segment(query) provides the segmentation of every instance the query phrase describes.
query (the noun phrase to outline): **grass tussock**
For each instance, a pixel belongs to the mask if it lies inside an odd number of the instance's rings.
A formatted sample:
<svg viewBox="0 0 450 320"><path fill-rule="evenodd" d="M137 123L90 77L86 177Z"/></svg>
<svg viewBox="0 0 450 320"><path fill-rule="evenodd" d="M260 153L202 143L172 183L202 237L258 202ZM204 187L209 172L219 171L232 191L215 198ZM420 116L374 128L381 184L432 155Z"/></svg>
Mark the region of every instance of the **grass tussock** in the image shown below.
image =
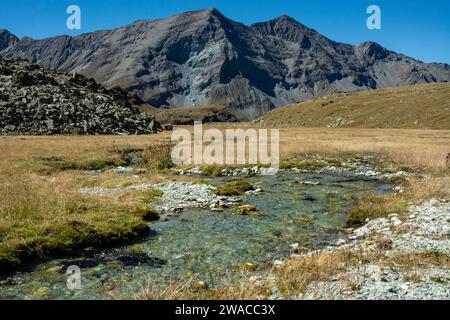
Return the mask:
<svg viewBox="0 0 450 320"><path fill-rule="evenodd" d="M156 221L160 219L160 217L159 213L152 208L146 205L140 205L135 207L132 211L136 216L140 217L145 221L149 222L154 221Z"/></svg>
<svg viewBox="0 0 450 320"><path fill-rule="evenodd" d="M213 288L195 289L195 283L192 279L184 283L176 282L164 285L157 285L148 281L144 286L142 291L133 298L138 299L185 300L183 299L193 300L212 299L216 300L269 299L273 288L277 288L280 297L297 297L300 293L304 292L311 283L319 281L328 281L338 274L358 265L361 258L358 253L346 252L318 252L310 256L303 256L299 258L287 259L281 267L271 269L266 272L260 273L255 273L256 279L260 279L257 284L250 276L254 273L250 271L243 271L240 277L235 278L233 283L228 283L222 286Z"/></svg>
<svg viewBox="0 0 450 320"><path fill-rule="evenodd" d="M367 220L371 220L376 218L387 217L389 214L403 212L408 208L408 202L402 197L394 195L389 195L365 194L357 200L357 205L349 211L348 224L350 226L358 226L364 224Z"/></svg>
<svg viewBox="0 0 450 320"><path fill-rule="evenodd" d="M210 166L206 166L202 167L202 174L206 176L217 177L221 176L222 169L223 170L227 168L226 166L218 165L208 165Z"/></svg>
<svg viewBox="0 0 450 320"><path fill-rule="evenodd" d="M172 151L174 144L170 142L162 142L150 144L146 147L142 153L142 157L145 162L147 167L155 168L159 170L164 170L174 168L175 164L172 159Z"/></svg>
<svg viewBox="0 0 450 320"><path fill-rule="evenodd" d="M72 161L66 161L62 159L57 161L47 161L47 165L52 169L56 171L80 170L84 171L93 170L102 170L118 166L122 166L126 164L126 163L118 159L102 159L87 161L80 162Z"/></svg>
<svg viewBox="0 0 450 320"><path fill-rule="evenodd" d="M413 252L400 253L396 253L384 261L380 259L380 264L387 266L396 268L403 271L410 271L416 269L425 268L431 266L439 267L444 268L450 268L450 256L442 252L434 250L427 250L423 251Z"/></svg>
<svg viewBox="0 0 450 320"><path fill-rule="evenodd" d="M210 288L202 283L199 286L199 281L192 279L182 282L174 280L168 282L162 282L156 279L144 279L141 291L132 296L120 297L112 297L115 298L122 298L138 300L211 300L223 300L227 299L240 300L251 300L262 295L261 294L265 290L249 284L247 279L248 273L244 272L236 277L235 281L227 286Z"/></svg>
<svg viewBox="0 0 450 320"><path fill-rule="evenodd" d="M450 199L450 177L446 177L436 176L438 177L414 178L410 178L404 181L401 186L404 190L404 193L394 194L365 194L356 200L356 205L350 211L348 221L349 226L356 226L364 224L368 220L377 218L386 217L390 214L396 213L401 216L406 214L411 204L419 204L432 198L441 199Z"/></svg>
<svg viewBox="0 0 450 320"><path fill-rule="evenodd" d="M108 201L102 201L73 192L70 183L62 179L54 180L44 180L37 176L30 176L26 179L11 181L0 180L0 191L2 198L0 205L0 271L7 271L30 259L69 253L88 246L103 247L130 240L146 232L149 228L141 215L134 212L132 205Z"/></svg>
<svg viewBox="0 0 450 320"><path fill-rule="evenodd" d="M225 185L217 187L214 191L215 195L226 196L237 196L243 194L247 191L254 190L254 188L249 182L242 180L235 180Z"/></svg>
<svg viewBox="0 0 450 320"><path fill-rule="evenodd" d="M163 196L163 192L159 190L153 189L151 190L145 191L145 193L142 198L142 201L146 203L152 203L160 201L161 197Z"/></svg>
<svg viewBox="0 0 450 320"><path fill-rule="evenodd" d="M118 197L103 197L84 195L79 192L80 188L87 186L113 187L157 180L159 174L143 174L138 177L125 175L106 170L120 165L139 164L140 154L150 142L143 137L0 137L0 151L3 155L0 159L0 273L7 272L16 268L27 261L57 255L75 253L86 246L105 247L130 241L147 232L148 222L160 218L156 212L143 204L149 200L155 201L160 195L153 191L143 194L138 191ZM160 136L156 139L152 138L151 143L163 143L168 139ZM103 170L101 175L88 173L91 170Z"/></svg>
<svg viewBox="0 0 450 320"><path fill-rule="evenodd" d="M280 169L291 169L295 168L301 170L319 170L325 168L330 163L326 163L322 161L315 160L305 160L301 161L290 159L288 160L283 161L280 165Z"/></svg>

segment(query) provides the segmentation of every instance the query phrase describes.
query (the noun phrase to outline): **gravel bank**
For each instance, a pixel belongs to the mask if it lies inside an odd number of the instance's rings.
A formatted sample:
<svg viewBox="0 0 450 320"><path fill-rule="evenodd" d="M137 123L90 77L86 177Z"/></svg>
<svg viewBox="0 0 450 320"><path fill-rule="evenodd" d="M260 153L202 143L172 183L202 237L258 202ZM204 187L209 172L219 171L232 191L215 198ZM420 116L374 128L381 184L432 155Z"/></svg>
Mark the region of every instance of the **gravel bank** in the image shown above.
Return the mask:
<svg viewBox="0 0 450 320"><path fill-rule="evenodd" d="M450 299L450 265L415 268L405 271L398 268L369 263L361 265L337 276L328 282L317 282L310 285L304 294L300 295L298 299L380 299L384 300L399 299ZM382 218L373 220L361 227L354 230L352 234L345 239L340 239L335 247L327 248L323 251L348 250L359 252L380 252L380 245L376 239L382 238L384 243L389 244L382 251L386 258L399 253L410 253L431 252L438 255L450 255L450 202L434 199L419 206L411 206L407 219L401 220L396 214L392 214L388 219Z"/></svg>

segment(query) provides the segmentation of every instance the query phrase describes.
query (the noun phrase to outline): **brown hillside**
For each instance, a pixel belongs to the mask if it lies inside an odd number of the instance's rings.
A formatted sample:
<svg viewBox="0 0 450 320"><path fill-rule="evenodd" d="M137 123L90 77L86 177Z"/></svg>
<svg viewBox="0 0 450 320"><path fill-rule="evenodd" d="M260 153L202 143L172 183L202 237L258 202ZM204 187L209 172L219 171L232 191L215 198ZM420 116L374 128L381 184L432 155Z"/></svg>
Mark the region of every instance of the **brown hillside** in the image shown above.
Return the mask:
<svg viewBox="0 0 450 320"><path fill-rule="evenodd" d="M386 89L365 91L354 93L340 93L273 110L273 111L260 118L260 122L265 125L284 127L298 126L303 127L318 127L397 128L446 129L450 129L450 83L442 83L399 87Z"/></svg>

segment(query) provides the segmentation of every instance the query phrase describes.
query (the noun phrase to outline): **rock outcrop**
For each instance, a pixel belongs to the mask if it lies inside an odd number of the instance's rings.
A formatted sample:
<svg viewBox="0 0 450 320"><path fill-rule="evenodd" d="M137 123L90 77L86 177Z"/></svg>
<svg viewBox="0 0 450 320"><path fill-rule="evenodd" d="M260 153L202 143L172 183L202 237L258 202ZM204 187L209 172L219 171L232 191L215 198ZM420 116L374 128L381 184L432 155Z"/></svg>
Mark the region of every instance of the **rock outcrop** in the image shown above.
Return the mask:
<svg viewBox="0 0 450 320"><path fill-rule="evenodd" d="M3 50L0 55L10 58L24 58L51 68L70 72L75 71L94 78L108 88L119 86L130 92L134 92L145 101L155 107L166 106L175 107L217 104L241 109L249 119L253 119L277 107L336 92L345 92L413 84L450 81L450 66L446 64L427 64L386 49L375 43L368 42L355 46L336 42L286 16L249 26L228 19L215 9L209 9L185 13L164 19L151 21L138 21L130 25L111 30L93 32L74 37L62 36L40 40L25 38Z"/></svg>
<svg viewBox="0 0 450 320"><path fill-rule="evenodd" d="M151 115L139 112L137 107L132 106L129 102L129 97L127 93L119 88L108 90L96 83L96 81L75 73L69 74L62 72L55 72L22 60L0 60L0 134L27 134L40 135L63 134L144 134L160 131L161 127Z"/></svg>

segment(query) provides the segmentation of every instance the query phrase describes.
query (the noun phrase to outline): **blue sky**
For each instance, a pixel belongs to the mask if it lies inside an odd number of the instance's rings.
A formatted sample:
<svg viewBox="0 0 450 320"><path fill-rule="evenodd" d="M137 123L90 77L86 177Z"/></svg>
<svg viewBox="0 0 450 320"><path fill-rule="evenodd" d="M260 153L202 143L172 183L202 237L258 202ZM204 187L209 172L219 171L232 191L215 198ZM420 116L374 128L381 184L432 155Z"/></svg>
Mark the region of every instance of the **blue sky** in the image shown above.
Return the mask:
<svg viewBox="0 0 450 320"><path fill-rule="evenodd" d="M284 14L288 15L334 40L347 43L356 44L369 40L375 41L388 48L427 62L450 62L450 0L444 0L329 0L190 0L14 0L1 0L0 28L6 28L20 37L27 36L34 38L41 38L63 34L75 35L81 33L121 26L140 19L155 19L165 17L186 11L214 7L218 9L227 17L246 24L268 20ZM66 8L72 4L80 5L82 13L82 31L69 31L66 27ZM382 13L382 30L369 30L366 26L367 15L366 10L371 3L380 6Z"/></svg>

